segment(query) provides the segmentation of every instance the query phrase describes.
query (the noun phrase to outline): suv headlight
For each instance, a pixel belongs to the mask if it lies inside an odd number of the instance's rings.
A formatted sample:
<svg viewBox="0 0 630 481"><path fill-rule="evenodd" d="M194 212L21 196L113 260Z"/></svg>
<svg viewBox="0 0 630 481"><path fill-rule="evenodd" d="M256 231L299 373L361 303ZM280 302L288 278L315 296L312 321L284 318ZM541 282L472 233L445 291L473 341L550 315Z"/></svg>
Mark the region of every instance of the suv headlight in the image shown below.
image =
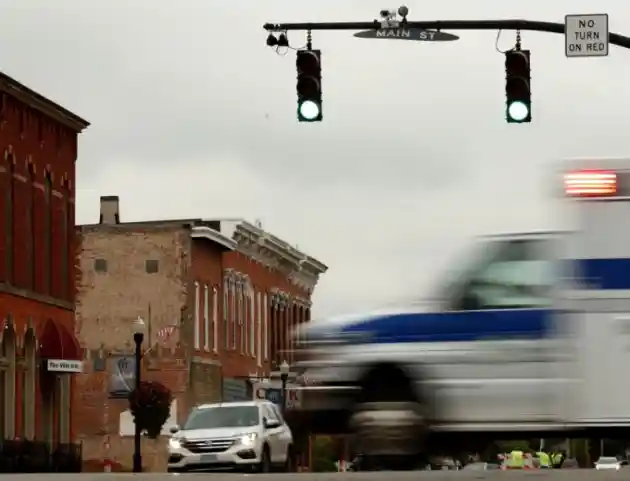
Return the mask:
<svg viewBox="0 0 630 481"><path fill-rule="evenodd" d="M238 439L237 443L244 446L250 446L254 445L259 434L255 433L249 433L242 436Z"/></svg>
<svg viewBox="0 0 630 481"><path fill-rule="evenodd" d="M177 449L181 448L181 445L184 440L182 439L184 438L170 438L168 444L170 449Z"/></svg>

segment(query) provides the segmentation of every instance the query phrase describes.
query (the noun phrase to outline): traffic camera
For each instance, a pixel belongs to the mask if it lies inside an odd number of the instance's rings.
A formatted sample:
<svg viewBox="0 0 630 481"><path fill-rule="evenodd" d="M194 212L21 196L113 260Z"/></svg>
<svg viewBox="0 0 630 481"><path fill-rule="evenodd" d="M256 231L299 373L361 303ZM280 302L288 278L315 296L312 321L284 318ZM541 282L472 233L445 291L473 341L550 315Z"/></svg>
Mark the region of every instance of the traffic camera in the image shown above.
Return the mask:
<svg viewBox="0 0 630 481"><path fill-rule="evenodd" d="M298 50L296 58L298 106L297 111L299 122L314 122L322 120L322 102L321 79L321 50Z"/></svg>
<svg viewBox="0 0 630 481"><path fill-rule="evenodd" d="M506 86L506 118L508 123L527 123L531 122L531 97L530 82L531 78L530 61L530 50L525 50L516 49L505 52Z"/></svg>

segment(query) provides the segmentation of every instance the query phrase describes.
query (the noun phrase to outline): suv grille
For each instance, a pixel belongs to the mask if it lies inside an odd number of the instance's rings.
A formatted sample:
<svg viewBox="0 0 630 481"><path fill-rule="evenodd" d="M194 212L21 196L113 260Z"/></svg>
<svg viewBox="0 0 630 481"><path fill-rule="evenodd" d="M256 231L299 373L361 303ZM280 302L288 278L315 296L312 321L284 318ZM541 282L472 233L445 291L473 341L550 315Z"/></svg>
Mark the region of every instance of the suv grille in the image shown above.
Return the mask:
<svg viewBox="0 0 630 481"><path fill-rule="evenodd" d="M223 438L216 438L218 439L196 440L189 440L181 444L183 447L193 453L218 453L226 451L231 446L235 443L235 439Z"/></svg>

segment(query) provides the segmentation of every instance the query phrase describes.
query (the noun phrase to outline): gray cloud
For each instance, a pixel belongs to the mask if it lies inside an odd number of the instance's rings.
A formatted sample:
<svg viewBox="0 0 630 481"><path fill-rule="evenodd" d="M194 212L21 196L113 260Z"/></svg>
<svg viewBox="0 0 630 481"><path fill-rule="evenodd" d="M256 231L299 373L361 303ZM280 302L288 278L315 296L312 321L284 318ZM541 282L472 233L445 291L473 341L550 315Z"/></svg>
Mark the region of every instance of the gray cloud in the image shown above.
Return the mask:
<svg viewBox="0 0 630 481"><path fill-rule="evenodd" d="M2 55L4 71L90 120L93 124L80 140L78 221L95 220L99 194L119 193L123 200L123 217L131 219L185 216L243 216L264 221L265 227L320 258L332 267L316 291L317 312L322 315L422 295L435 281L435 272L447 271L472 236L484 233L556 226L560 220L550 210L551 170L556 160L577 157L626 155L626 106L630 101L626 80L630 74L629 52L614 48L607 59L565 59L563 36L523 32L524 45L532 50L534 120L531 125L506 125L503 118L503 58L495 51L496 32L459 32L461 39L454 43L417 45L353 39L350 32L314 33L315 46L323 50L324 123L300 126L296 121L294 55L278 56L265 46L264 21L283 21L372 19L382 7L394 7L375 0L322 1L307 4L285 0L218 2L191 0L184 2L151 1L7 0L3 3ZM565 14L592 11L587 0L514 2L447 0L431 4L410 4L413 19L521 17L562 22ZM629 31L630 6L609 0L598 3L599 10L610 14L612 30ZM499 48L510 48L515 34L504 31L499 40ZM290 41L299 47L304 41L303 33L290 33Z"/></svg>

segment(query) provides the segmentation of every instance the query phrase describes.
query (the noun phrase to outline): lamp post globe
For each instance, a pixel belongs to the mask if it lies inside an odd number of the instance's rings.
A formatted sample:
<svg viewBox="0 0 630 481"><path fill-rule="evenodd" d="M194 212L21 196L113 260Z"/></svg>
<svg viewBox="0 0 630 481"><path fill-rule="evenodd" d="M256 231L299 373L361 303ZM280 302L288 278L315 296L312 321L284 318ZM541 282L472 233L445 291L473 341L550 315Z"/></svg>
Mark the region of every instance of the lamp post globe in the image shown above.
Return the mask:
<svg viewBox="0 0 630 481"><path fill-rule="evenodd" d="M132 322L132 331L135 344L142 343L146 327L144 320L140 316Z"/></svg>
<svg viewBox="0 0 630 481"><path fill-rule="evenodd" d="M290 367L287 361L285 359L280 366L280 370L281 376L288 376L288 375L290 371Z"/></svg>

